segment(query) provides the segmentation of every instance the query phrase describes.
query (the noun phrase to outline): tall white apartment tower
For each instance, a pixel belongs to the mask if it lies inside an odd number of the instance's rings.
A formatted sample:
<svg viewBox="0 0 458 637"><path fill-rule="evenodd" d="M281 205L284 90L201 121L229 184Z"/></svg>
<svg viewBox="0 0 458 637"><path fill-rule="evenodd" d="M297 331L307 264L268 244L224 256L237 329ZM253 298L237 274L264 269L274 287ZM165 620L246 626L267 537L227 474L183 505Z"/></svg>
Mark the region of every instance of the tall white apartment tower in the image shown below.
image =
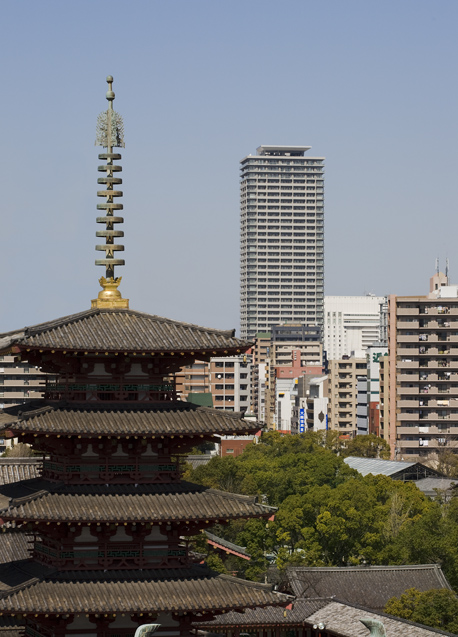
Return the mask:
<svg viewBox="0 0 458 637"><path fill-rule="evenodd" d="M324 283L324 158L304 157L309 146L260 146L255 156L250 155L241 160L241 337L250 340L259 332L269 330L272 326L289 322L323 326Z"/></svg>

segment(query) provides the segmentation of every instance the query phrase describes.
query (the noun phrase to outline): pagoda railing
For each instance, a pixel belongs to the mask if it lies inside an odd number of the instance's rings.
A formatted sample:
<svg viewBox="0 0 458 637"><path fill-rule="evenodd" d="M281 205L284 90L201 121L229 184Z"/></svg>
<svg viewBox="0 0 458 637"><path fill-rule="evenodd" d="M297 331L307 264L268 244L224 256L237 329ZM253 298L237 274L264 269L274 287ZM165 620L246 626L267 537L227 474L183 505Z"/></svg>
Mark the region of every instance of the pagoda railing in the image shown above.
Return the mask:
<svg viewBox="0 0 458 637"><path fill-rule="evenodd" d="M112 457L108 458L98 458L64 457L45 459L43 463L42 477L52 480L63 481L67 483L82 484L140 484L144 483L159 484L175 483L181 480L181 467L182 461L178 458L168 458L149 460L137 456L128 458L116 459Z"/></svg>
<svg viewBox="0 0 458 637"><path fill-rule="evenodd" d="M101 542L97 544L79 545L74 545L70 547L58 547L44 541L35 544L33 557L43 564L48 564L60 569L84 570L97 569L125 569L148 568L170 568L188 566L190 561L189 554L186 546L181 545L155 546L149 543L127 542L122 543L114 542Z"/></svg>
<svg viewBox="0 0 458 637"><path fill-rule="evenodd" d="M50 401L74 401L124 402L128 401L145 402L156 402L175 400L175 385L167 378L160 378L153 382L148 382L123 379L108 383L106 378L91 378L91 382L60 379L47 379L45 391L45 398Z"/></svg>

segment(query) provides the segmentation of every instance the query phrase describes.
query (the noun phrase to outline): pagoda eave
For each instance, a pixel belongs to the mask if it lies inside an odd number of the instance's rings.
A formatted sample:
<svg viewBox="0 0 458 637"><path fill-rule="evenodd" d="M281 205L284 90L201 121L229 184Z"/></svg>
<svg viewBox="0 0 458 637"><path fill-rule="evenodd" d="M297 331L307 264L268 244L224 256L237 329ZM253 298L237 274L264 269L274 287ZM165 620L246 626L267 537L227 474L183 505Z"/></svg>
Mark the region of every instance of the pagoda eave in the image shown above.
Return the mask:
<svg viewBox="0 0 458 637"><path fill-rule="evenodd" d="M42 614L55 615L70 613L152 613L165 612L193 614L263 607L291 603L292 597L272 592L272 586L244 581L234 577L209 572L202 569L202 575L199 575L200 566L172 574L170 570L163 575L160 571L144 572L140 578L137 572L113 571L108 578L95 580L75 572L61 572L57 578L51 574L45 579L33 578L5 593L0 602L0 613Z"/></svg>
<svg viewBox="0 0 458 637"><path fill-rule="evenodd" d="M203 526L212 523L223 523L242 518L262 517L269 518L276 512L276 508L257 503L257 497L232 494L212 489L171 488L166 485L141 485L134 487L129 485L107 488L103 485L74 485L67 487L57 484L54 493L39 487L45 480L36 480L37 487L34 493L32 483L28 489L27 482L2 487L4 504L10 493L9 506L3 506L0 515L4 521L68 524L111 523L123 524L150 523L186 523ZM17 496L12 498L15 486L17 490ZM71 493L76 489L80 493Z"/></svg>
<svg viewBox="0 0 458 637"><path fill-rule="evenodd" d="M17 435L29 434L36 437L40 434L58 436L77 436L94 439L100 436L127 438L152 438L156 437L179 438L184 437L197 439L204 436L227 435L255 435L261 427L259 423L243 419L243 412L229 412L212 408L198 406L185 402L168 401L161 403L145 403L133 405L129 403L111 403L83 404L66 402L27 407L22 406L7 410L16 415L16 422L8 422L8 427Z"/></svg>

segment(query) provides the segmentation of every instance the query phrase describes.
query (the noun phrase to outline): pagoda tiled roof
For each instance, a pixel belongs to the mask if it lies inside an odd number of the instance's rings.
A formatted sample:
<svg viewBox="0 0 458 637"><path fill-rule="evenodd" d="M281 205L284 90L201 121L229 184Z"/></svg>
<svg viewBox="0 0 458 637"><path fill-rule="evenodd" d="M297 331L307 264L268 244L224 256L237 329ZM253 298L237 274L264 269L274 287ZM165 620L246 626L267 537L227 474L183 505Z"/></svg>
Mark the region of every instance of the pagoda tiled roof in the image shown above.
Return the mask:
<svg viewBox="0 0 458 637"><path fill-rule="evenodd" d="M235 330L223 331L199 326L127 309L104 309L96 308L12 332L0 334L0 351L8 351L13 347L55 350L101 352L185 352L226 353L233 354L247 349L250 344L235 337Z"/></svg>
<svg viewBox="0 0 458 637"><path fill-rule="evenodd" d="M42 566L30 560L0 567L0 611L14 613L45 613L52 614L82 612L87 613L122 612L128 613L165 611L172 612L187 611L200 612L260 607L276 604L287 604L292 598L286 595L272 592L271 585L249 582L226 575L221 575L199 565L186 569L170 569L134 571L111 571L101 572L59 571Z"/></svg>
<svg viewBox="0 0 458 637"><path fill-rule="evenodd" d="M29 559L29 550L32 538L23 531L17 528L6 528L4 525L0 533L0 565L15 560Z"/></svg>
<svg viewBox="0 0 458 637"><path fill-rule="evenodd" d="M253 434L259 431L261 424L243 419L241 413L197 406L191 403L182 401L145 404L141 405L130 402L125 404L84 404L66 403L40 406L21 412L16 408L16 421L9 423L9 427L17 433L24 432L63 434L74 434L91 437L98 435L132 436L212 434L217 433L222 435Z"/></svg>
<svg viewBox="0 0 458 637"><path fill-rule="evenodd" d="M16 617L0 617L0 637L20 637L24 634L25 628L21 623Z"/></svg>
<svg viewBox="0 0 458 637"><path fill-rule="evenodd" d="M163 521L227 520L256 517L270 517L276 509L259 503L256 497L234 494L204 487L185 482L163 485L68 485L39 479L10 484L0 487L0 517L6 520L46 521L69 522L108 522L113 523Z"/></svg>

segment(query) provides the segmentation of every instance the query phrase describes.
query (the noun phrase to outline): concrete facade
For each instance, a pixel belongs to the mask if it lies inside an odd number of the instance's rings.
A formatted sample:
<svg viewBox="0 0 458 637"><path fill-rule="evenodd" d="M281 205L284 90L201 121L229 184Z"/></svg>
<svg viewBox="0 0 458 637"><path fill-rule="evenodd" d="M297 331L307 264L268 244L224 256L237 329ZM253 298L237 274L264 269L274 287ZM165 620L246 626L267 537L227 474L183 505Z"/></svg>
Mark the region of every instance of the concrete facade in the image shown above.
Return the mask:
<svg viewBox="0 0 458 637"><path fill-rule="evenodd" d="M303 146L260 146L255 156L250 155L241 160L241 181L240 188L241 210L241 250L240 254L241 272L241 338L253 339L258 332L269 330L272 326L290 322L321 326L323 322L324 276L324 159L303 156L311 147Z"/></svg>
<svg viewBox="0 0 458 637"><path fill-rule="evenodd" d="M429 295L404 297L394 295L389 297L389 423L391 433L390 440L394 457L408 459L429 457L435 459L442 450L458 452L458 285L449 285L448 278L442 273L437 273L431 280Z"/></svg>
<svg viewBox="0 0 458 637"><path fill-rule="evenodd" d="M384 323L381 313L386 312L386 297L368 295L364 296L326 296L324 302L325 319L324 324L324 348L329 359L337 360L345 356L351 356L354 351L364 351L372 344L380 341Z"/></svg>
<svg viewBox="0 0 458 637"><path fill-rule="evenodd" d="M339 432L344 437L351 438L357 436L358 378L367 378L367 363L365 358L344 358L342 359L329 361L329 372L328 395L329 401L328 428Z"/></svg>
<svg viewBox="0 0 458 637"><path fill-rule="evenodd" d="M18 404L24 404L28 402L42 398L47 375L42 373L39 369L28 364L16 360L14 356L4 355L0 357L0 408Z"/></svg>
<svg viewBox="0 0 458 637"><path fill-rule="evenodd" d="M212 358L210 362L210 387L213 398L213 404L215 409L222 409L239 412L240 411L250 412L251 362L251 356L246 355L232 357Z"/></svg>

